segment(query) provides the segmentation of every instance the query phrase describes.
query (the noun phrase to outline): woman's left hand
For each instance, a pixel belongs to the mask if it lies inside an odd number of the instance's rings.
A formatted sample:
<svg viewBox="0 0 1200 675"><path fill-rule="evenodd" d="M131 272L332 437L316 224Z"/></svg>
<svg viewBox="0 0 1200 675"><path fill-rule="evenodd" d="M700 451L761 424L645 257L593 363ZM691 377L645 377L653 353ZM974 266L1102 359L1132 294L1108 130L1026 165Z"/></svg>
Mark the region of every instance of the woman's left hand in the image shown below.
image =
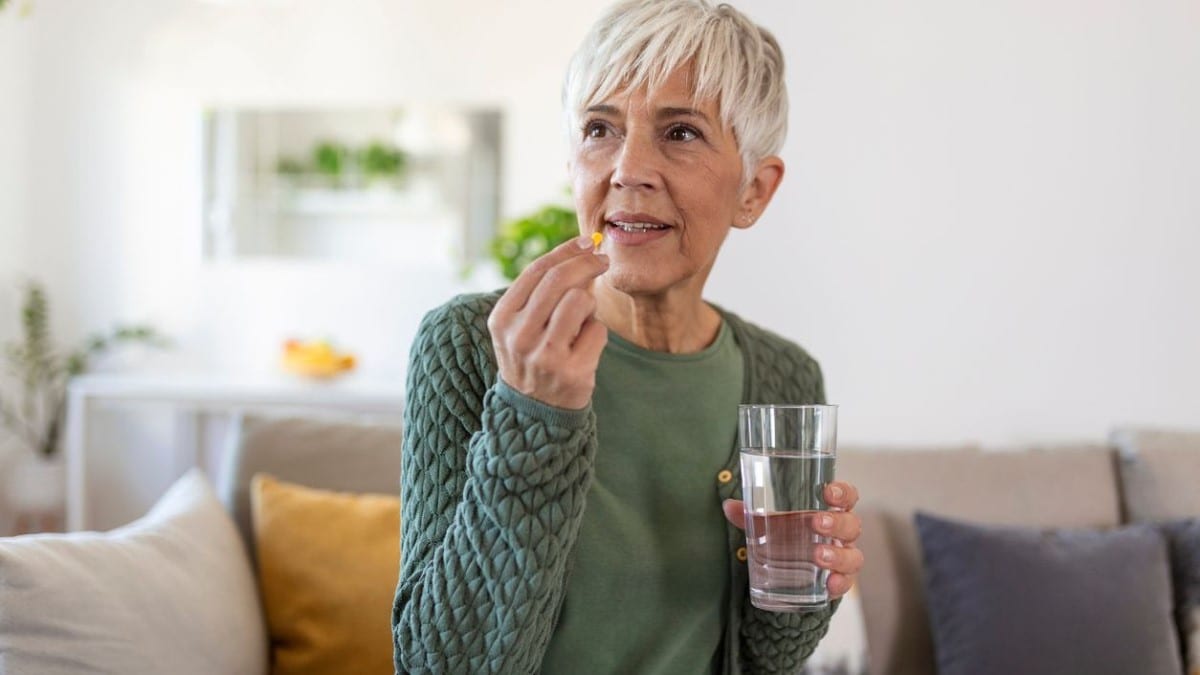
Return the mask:
<svg viewBox="0 0 1200 675"><path fill-rule="evenodd" d="M852 485L843 481L834 481L824 487L824 497L829 507L840 510L828 512L816 519L816 528L819 533L830 537L834 540L834 544L818 546L816 553L816 564L831 571L827 583L831 599L843 596L851 589L864 562L863 553L854 545L861 533L861 519L851 511L859 499L858 490ZM730 522L741 529L745 528L744 501L730 499L723 503L724 514Z"/></svg>

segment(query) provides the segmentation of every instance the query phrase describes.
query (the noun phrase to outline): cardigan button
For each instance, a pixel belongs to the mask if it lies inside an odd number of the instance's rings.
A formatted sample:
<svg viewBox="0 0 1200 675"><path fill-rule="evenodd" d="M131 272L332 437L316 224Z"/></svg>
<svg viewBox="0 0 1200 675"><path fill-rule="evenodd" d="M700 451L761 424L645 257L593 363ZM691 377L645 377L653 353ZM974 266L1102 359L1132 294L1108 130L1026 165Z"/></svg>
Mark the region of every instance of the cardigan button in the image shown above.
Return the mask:
<svg viewBox="0 0 1200 675"><path fill-rule="evenodd" d="M733 476L732 472L728 469L724 469L719 472L717 476L719 483L723 484L727 484L732 480Z"/></svg>
<svg viewBox="0 0 1200 675"><path fill-rule="evenodd" d="M744 547L739 547L736 551L735 555L739 562L746 562L747 558L747 549Z"/></svg>

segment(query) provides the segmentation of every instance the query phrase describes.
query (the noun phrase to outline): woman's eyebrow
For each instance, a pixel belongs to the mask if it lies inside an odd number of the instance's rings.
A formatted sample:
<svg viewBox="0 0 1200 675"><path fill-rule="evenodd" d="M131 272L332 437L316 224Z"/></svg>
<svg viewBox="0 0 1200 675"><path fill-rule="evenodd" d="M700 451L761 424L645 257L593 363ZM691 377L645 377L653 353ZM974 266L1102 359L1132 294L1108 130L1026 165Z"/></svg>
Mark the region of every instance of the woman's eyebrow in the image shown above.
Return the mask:
<svg viewBox="0 0 1200 675"><path fill-rule="evenodd" d="M706 123L711 124L710 118L701 111L694 108L675 106L660 107L656 112L656 118L662 119L682 116L693 117L697 118ZM585 112L618 116L621 112L618 107L608 104L596 104L586 108Z"/></svg>
<svg viewBox="0 0 1200 675"><path fill-rule="evenodd" d="M663 107L657 111L656 116L660 119L676 117L680 116L695 117L706 123L711 123L708 117L701 111L693 108L685 107Z"/></svg>

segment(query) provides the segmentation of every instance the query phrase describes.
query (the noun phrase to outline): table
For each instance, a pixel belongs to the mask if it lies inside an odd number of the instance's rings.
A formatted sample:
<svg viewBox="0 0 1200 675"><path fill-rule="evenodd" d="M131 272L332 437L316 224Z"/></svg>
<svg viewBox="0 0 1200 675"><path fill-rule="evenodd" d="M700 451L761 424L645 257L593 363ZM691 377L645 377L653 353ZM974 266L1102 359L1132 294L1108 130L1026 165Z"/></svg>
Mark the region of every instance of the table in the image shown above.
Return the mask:
<svg viewBox="0 0 1200 675"><path fill-rule="evenodd" d="M402 414L404 401L403 377L373 378L352 374L330 381L307 380L282 374L242 375L222 373L140 373L136 374L92 374L73 379L68 389L66 442L66 525L68 532L87 529L87 450L89 415L101 407L142 403L164 403L175 407L175 455L194 466L200 455L200 434L206 414L238 415L244 412L328 412L398 418Z"/></svg>

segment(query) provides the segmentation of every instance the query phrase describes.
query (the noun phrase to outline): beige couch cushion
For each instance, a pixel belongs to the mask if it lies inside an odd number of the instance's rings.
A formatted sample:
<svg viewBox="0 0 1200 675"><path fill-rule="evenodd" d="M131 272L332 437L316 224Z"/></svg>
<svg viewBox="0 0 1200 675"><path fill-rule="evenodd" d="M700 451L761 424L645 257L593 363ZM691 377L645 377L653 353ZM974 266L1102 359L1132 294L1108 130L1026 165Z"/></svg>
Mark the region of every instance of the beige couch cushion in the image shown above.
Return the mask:
<svg viewBox="0 0 1200 675"><path fill-rule="evenodd" d="M1186 518L1200 517L1200 432L1170 431L1126 428L1115 430L1111 436L1111 442L1119 451L1119 464L1126 517L1130 522L1150 522Z"/></svg>
<svg viewBox="0 0 1200 675"><path fill-rule="evenodd" d="M837 475L857 486L862 494L858 509L864 526L860 544L867 561L860 578L872 675L932 675L935 671L932 640L923 592L920 551L912 518L915 509L976 522L1041 527L1117 526L1120 518L1113 453L1105 447L1058 448L1051 450L987 451L964 447L933 450L846 449L839 454Z"/></svg>
<svg viewBox="0 0 1200 675"><path fill-rule="evenodd" d="M268 473L279 479L310 487L336 491L399 495L402 446L402 434L399 425L360 422L334 418L307 418L247 416L236 426L219 471L218 492L238 527L249 553L253 556L250 498L250 484L255 473Z"/></svg>

